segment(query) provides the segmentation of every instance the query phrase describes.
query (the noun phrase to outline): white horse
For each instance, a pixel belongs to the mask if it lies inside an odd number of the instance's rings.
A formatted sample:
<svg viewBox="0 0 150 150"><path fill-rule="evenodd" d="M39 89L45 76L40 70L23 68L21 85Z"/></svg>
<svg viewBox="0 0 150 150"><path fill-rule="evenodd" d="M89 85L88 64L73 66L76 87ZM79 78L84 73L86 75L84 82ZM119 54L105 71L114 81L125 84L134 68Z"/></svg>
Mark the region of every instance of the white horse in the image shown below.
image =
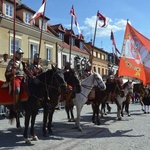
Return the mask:
<svg viewBox="0 0 150 150"><path fill-rule="evenodd" d="M85 104L88 98L88 96L94 86L98 86L101 90L105 90L106 88L106 86L102 78L99 74L94 72L93 74L92 74L88 77L86 79L82 80L81 85L81 93L76 93L76 95L73 101L74 101L74 104L76 107L77 112L76 125L79 131L82 131L82 129L80 125L80 116L83 105Z"/></svg>
<svg viewBox="0 0 150 150"><path fill-rule="evenodd" d="M128 81L124 83L122 87L123 87L123 90L119 89L118 88L118 92L116 92L115 99L115 101L117 105L117 116L118 120L119 120L123 119L121 117L121 112L124 100L125 102L127 98L128 93L129 94L133 94L133 83L130 81Z"/></svg>

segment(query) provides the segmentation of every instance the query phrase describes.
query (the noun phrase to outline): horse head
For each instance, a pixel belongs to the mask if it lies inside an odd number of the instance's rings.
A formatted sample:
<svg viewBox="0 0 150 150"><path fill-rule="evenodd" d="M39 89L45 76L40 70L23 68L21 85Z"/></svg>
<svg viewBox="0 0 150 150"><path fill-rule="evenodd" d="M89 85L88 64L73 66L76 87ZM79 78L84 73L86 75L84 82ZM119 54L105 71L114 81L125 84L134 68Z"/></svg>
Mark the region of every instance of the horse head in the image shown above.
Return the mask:
<svg viewBox="0 0 150 150"><path fill-rule="evenodd" d="M74 71L75 70L70 69L69 71L64 73L64 78L68 85L72 86L73 87L73 91L76 93L80 93L81 91L81 87L80 82Z"/></svg>
<svg viewBox="0 0 150 150"><path fill-rule="evenodd" d="M93 75L94 85L95 86L96 86L101 90L105 90L106 89L106 85L103 80L101 76L99 76L101 75L95 72L93 72L92 77Z"/></svg>
<svg viewBox="0 0 150 150"><path fill-rule="evenodd" d="M60 74L59 70L56 67L52 66L52 69L47 70L47 71L42 73L37 76L38 81L39 79L39 84L43 86L44 87L40 90L44 89L44 91L46 91L50 93L50 91L56 91L56 93L60 94L66 91L66 85L64 79Z"/></svg>
<svg viewBox="0 0 150 150"><path fill-rule="evenodd" d="M126 94L132 95L133 93L133 82L128 80L128 81L123 84L123 88Z"/></svg>

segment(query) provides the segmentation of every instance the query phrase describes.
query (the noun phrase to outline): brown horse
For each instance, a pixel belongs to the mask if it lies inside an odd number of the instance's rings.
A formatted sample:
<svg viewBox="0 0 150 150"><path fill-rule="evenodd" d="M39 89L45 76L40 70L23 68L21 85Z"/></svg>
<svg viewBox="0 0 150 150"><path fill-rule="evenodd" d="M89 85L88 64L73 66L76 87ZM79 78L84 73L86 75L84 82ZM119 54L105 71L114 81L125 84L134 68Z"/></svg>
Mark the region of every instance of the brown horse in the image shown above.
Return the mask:
<svg viewBox="0 0 150 150"><path fill-rule="evenodd" d="M113 80L113 82L110 82L106 83L106 90L102 91L101 91L96 88L95 91L95 97L92 101L92 105L93 113L92 119L93 123L97 123L95 124L100 125L99 114L99 108L100 104L106 104L109 100L112 104L112 102L115 102L117 106L117 116L119 121L121 118L121 112L123 103L127 98L129 93L132 93L133 88L132 87L132 83L128 81L127 82L123 84L122 88L121 89L121 85L119 80Z"/></svg>

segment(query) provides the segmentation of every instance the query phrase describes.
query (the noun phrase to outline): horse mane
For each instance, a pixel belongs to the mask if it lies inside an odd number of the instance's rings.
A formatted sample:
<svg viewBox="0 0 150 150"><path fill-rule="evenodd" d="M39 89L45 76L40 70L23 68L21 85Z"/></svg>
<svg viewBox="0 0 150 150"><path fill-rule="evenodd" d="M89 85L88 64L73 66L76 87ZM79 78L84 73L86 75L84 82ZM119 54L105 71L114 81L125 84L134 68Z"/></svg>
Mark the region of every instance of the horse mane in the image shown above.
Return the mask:
<svg viewBox="0 0 150 150"><path fill-rule="evenodd" d="M127 87L128 85L128 81L123 84L123 89Z"/></svg>

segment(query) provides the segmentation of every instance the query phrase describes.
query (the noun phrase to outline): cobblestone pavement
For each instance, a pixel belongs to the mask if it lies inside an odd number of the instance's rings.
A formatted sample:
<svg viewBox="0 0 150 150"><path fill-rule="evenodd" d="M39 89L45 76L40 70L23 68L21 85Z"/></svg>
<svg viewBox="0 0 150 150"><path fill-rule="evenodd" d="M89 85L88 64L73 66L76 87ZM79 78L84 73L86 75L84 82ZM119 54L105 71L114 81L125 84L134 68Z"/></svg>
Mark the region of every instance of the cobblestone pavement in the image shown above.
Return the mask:
<svg viewBox="0 0 150 150"><path fill-rule="evenodd" d="M0 119L0 150L6 149L25 150L150 150L150 114L145 114L142 112L140 104L130 104L130 111L131 115L129 118L126 114L121 121L118 121L116 117L116 104L110 104L113 110L101 119L101 126L94 125L91 121L92 111L91 106L85 105L81 113L82 117L81 118L81 122L83 130L84 131L80 132L74 129L75 125L73 122L67 122L65 109L55 111L53 123L54 127L53 130L53 134L48 137L42 137L42 114L37 115L35 130L39 138L39 141L32 141L32 145L26 145L23 139L22 132L18 132L15 127L15 124L10 125L8 122L8 119ZM25 119L21 118L22 126Z"/></svg>

